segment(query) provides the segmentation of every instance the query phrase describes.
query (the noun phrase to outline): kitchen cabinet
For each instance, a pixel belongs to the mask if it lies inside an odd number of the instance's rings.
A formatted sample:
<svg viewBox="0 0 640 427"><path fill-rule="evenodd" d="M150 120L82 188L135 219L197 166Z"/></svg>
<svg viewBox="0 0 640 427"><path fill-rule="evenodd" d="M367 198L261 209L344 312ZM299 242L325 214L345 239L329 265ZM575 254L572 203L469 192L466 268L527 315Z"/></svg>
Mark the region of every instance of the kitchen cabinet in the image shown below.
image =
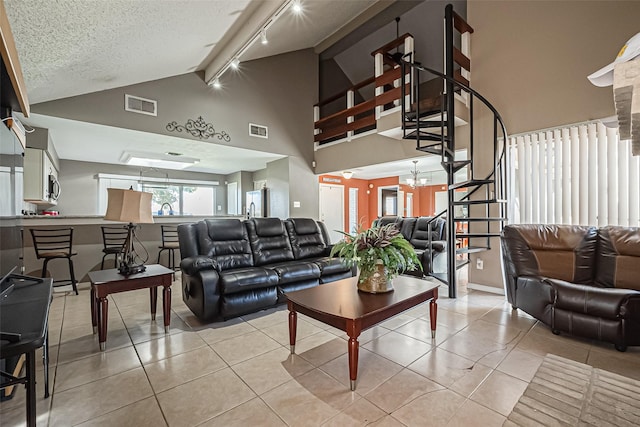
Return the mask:
<svg viewBox="0 0 640 427"><path fill-rule="evenodd" d="M32 148L26 148L24 160L24 200L31 203L38 204L55 205L57 202L50 193L50 176L57 180L58 172L54 166L46 151Z"/></svg>

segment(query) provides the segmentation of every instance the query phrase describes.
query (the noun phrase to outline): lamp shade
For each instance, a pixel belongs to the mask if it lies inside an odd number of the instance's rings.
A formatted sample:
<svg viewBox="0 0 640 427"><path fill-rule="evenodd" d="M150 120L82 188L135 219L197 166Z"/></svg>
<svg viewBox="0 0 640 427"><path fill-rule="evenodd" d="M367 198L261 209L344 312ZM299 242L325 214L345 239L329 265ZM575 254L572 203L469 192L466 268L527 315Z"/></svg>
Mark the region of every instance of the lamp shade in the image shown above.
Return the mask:
<svg viewBox="0 0 640 427"><path fill-rule="evenodd" d="M130 189L128 190L124 189L108 188L108 199L107 210L104 219L113 221L135 223L154 223L151 211L151 207L152 193L141 192Z"/></svg>

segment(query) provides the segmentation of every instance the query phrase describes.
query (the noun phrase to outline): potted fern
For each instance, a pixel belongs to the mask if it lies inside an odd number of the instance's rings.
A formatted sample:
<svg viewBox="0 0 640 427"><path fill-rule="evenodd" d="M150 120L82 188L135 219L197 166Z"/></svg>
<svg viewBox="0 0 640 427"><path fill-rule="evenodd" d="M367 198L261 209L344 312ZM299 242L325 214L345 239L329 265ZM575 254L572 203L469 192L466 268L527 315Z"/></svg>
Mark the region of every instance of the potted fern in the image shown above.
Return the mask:
<svg viewBox="0 0 640 427"><path fill-rule="evenodd" d="M331 256L339 256L347 266L357 266L359 270L358 289L365 292L376 293L388 292L394 290L390 280L405 271L411 271L422 267L411 244L402 236L394 224L388 224L380 227L372 227L354 234L342 233L346 237L332 247Z"/></svg>

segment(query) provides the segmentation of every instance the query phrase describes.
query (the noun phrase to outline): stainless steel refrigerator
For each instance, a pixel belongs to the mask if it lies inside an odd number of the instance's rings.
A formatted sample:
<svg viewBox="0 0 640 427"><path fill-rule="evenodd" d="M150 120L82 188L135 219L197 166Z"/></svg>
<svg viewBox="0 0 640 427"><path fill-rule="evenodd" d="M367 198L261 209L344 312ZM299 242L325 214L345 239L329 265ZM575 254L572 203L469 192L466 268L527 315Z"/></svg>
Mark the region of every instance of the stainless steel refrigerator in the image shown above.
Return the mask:
<svg viewBox="0 0 640 427"><path fill-rule="evenodd" d="M258 217L268 217L268 188L262 188L261 190L257 190L246 192L246 213L247 218Z"/></svg>

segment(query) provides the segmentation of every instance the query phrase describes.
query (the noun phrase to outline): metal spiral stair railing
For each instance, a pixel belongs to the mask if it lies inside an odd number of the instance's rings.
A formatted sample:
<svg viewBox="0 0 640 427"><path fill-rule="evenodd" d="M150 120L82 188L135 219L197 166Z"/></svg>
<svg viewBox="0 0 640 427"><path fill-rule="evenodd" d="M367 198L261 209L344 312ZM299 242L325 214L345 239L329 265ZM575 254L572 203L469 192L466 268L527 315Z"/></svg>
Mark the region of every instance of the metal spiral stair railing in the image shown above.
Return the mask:
<svg viewBox="0 0 640 427"><path fill-rule="evenodd" d="M401 101L403 139L416 139L417 150L441 156L441 164L447 173L448 197L447 209L437 214L433 219L447 215L447 267L446 276L435 273L430 274L449 286L449 297L453 298L457 297L456 278L456 270L462 265L466 264L470 253L491 249L490 241L492 237L498 237L500 230L492 230L492 224L498 223L501 230L506 218L506 152L507 132L502 118L494 106L484 97L466 84L463 79L456 79L454 74L453 47L454 12L450 4L445 11L445 73L423 66L408 55L404 57L395 56L393 59L402 67L402 87L409 84L412 108L408 111L405 96ZM490 171L484 178L476 178L474 171L474 100L478 101L493 114L493 163ZM467 160L456 160L455 127L455 92L468 93L469 125L469 154ZM441 94L440 110L420 111L420 73L428 73L443 80L445 91ZM467 227L479 228L479 224L486 224L486 230L463 233L458 233L456 224L467 222ZM485 206L484 216L470 217L469 212L472 206ZM455 173L467 166L468 180L460 182L455 182ZM467 207L467 216L455 217L455 210L457 206ZM456 190L468 188L467 194L458 201L455 197ZM459 238L468 240L469 247L458 249L457 244ZM471 242L479 239L486 239L486 244L472 247ZM465 260L457 263L457 254L465 254ZM497 206L498 213L492 217L491 206ZM439 114L440 120L434 120L432 116ZM426 116L431 116L431 121L424 120Z"/></svg>

